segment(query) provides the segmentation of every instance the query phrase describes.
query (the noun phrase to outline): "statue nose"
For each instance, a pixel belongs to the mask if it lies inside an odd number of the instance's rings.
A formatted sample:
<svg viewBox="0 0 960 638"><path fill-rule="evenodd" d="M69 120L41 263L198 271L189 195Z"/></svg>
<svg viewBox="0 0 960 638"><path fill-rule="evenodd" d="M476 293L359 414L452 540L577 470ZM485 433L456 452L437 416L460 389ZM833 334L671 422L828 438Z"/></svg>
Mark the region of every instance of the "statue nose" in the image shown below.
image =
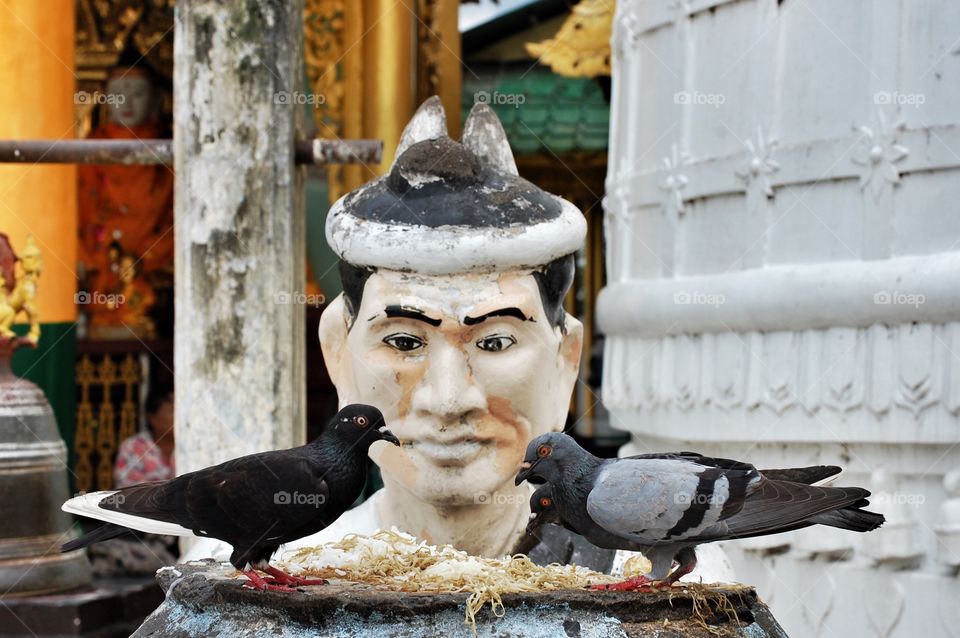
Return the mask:
<svg viewBox="0 0 960 638"><path fill-rule="evenodd" d="M412 402L414 410L440 417L446 420L454 419L473 411L487 409L484 395L473 376L465 353L458 347L447 345L433 351L427 373L414 394Z"/></svg>

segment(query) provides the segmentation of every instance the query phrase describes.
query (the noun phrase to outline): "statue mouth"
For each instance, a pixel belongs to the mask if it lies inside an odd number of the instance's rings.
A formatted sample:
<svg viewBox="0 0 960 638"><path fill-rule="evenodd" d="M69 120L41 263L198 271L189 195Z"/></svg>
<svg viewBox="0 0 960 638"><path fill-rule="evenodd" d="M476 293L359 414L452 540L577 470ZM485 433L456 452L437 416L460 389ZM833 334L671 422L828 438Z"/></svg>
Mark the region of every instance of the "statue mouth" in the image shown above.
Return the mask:
<svg viewBox="0 0 960 638"><path fill-rule="evenodd" d="M478 457L486 448L489 442L466 437L461 437L447 442L440 442L436 440L425 439L410 441L405 445L405 449L411 450L421 455L430 462L443 467L461 467L467 465Z"/></svg>

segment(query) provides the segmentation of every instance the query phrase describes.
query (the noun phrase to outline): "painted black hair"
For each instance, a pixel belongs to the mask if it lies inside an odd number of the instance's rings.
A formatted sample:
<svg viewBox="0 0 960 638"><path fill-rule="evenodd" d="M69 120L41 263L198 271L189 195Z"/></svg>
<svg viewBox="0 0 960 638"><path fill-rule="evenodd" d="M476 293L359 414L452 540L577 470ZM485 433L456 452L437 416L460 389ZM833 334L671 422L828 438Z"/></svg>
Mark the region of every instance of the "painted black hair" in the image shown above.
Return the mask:
<svg viewBox="0 0 960 638"><path fill-rule="evenodd" d="M550 324L555 327L559 327L564 334L566 333L564 299L573 282L575 270L575 254L569 254L552 261L542 268L532 273L538 286L543 307ZM363 291L367 280L375 270L367 267L357 266L341 260L338 265L343 287L346 309L350 318L348 329L352 328L362 300Z"/></svg>

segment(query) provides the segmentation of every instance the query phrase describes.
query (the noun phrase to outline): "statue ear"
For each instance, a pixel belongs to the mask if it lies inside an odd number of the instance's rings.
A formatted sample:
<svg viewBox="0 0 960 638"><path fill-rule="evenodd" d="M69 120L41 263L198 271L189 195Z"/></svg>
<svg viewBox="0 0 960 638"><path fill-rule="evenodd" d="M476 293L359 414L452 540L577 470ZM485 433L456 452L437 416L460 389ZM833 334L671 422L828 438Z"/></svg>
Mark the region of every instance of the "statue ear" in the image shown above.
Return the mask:
<svg viewBox="0 0 960 638"><path fill-rule="evenodd" d="M318 327L318 335L326 367L332 382L338 389L338 395L343 396L346 389L344 385L348 376L344 368L345 363L344 358L348 328L346 308L344 302L343 294L341 292L328 306L322 314Z"/></svg>
<svg viewBox="0 0 960 638"><path fill-rule="evenodd" d="M578 377L581 360L583 340L583 325L579 320L571 315L567 314L565 321L566 332L562 337L559 355L561 359L560 364L562 368L561 379L565 392L562 396L571 397Z"/></svg>
<svg viewBox="0 0 960 638"><path fill-rule="evenodd" d="M405 128L402 134L395 153L393 163L411 146L419 142L448 135L447 123L444 109L440 98L436 95L429 98L423 102Z"/></svg>
<svg viewBox="0 0 960 638"><path fill-rule="evenodd" d="M478 157L482 165L491 167L503 173L514 175L518 175L518 170L505 132L499 119L491 108L486 103L476 103L471 110L464 125L464 132L462 136L461 143Z"/></svg>

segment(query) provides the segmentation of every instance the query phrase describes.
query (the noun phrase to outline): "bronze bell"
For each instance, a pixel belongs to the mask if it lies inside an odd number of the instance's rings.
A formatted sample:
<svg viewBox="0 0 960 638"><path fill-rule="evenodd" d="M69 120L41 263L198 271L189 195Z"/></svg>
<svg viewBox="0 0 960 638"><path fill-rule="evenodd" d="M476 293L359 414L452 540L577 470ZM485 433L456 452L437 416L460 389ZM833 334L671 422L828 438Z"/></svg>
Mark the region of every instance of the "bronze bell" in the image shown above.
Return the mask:
<svg viewBox="0 0 960 638"><path fill-rule="evenodd" d="M40 388L28 380L15 377L10 368L10 357L18 339L0 339L0 513L0 596L46 593L76 588L91 583L91 568L84 550L60 554L59 546L75 537L69 516L61 511L60 505L70 497L66 472L66 447L60 436L51 407Z"/></svg>

